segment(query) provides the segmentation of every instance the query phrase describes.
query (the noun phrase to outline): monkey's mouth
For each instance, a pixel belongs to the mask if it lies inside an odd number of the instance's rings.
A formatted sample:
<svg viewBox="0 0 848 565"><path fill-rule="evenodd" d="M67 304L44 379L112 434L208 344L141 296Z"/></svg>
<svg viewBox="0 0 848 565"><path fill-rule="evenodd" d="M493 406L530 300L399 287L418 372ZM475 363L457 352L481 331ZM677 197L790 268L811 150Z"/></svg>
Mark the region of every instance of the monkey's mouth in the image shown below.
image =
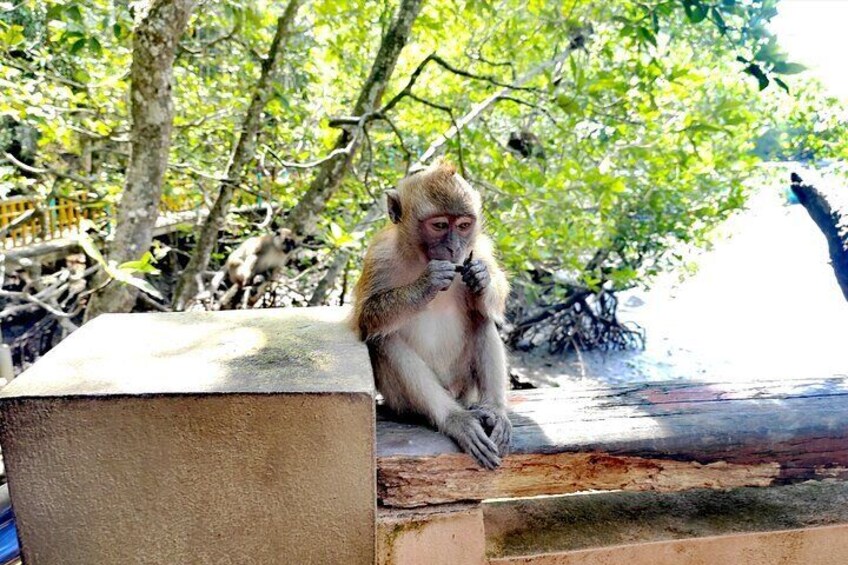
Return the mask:
<svg viewBox="0 0 848 565"><path fill-rule="evenodd" d="M457 259L454 254L449 251L442 249L431 249L427 255L430 260L451 261L449 262L458 263Z"/></svg>

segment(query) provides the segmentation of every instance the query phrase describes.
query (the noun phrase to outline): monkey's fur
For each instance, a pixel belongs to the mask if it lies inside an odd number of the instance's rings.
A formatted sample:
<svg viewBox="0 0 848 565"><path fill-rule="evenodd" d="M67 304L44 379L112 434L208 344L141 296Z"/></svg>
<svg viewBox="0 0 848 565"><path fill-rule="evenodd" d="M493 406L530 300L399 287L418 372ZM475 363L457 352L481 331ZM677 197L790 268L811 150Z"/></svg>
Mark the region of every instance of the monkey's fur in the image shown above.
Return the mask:
<svg viewBox="0 0 848 565"><path fill-rule="evenodd" d="M253 279L258 275L283 265L292 247L290 229L281 229L278 233L251 237L242 242L228 257L225 263L226 272L231 283L240 287L253 284Z"/></svg>
<svg viewBox="0 0 848 565"><path fill-rule="evenodd" d="M496 468L508 451L512 427L507 417L505 396L507 385L506 355L495 325L503 318L508 288L506 277L494 258L491 241L482 233L481 197L449 164L438 163L401 181L397 190L387 194L391 224L373 239L366 255L362 275L356 286L353 326L367 344L377 384L386 404L395 412L420 414L488 469ZM461 265L459 277L455 267Z"/></svg>

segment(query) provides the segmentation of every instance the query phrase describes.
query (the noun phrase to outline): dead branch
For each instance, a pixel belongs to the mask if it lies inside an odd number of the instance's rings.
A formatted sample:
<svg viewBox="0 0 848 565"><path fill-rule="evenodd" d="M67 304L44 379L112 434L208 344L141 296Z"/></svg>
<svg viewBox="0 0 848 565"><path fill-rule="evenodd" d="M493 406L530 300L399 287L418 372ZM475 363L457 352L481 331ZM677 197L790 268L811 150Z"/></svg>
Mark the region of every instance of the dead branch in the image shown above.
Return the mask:
<svg viewBox="0 0 848 565"><path fill-rule="evenodd" d="M94 177L84 177L71 173L57 169L53 167L39 168L28 165L22 162L6 151L3 156L9 163L22 170L31 174L40 175L49 175L78 183L91 190L93 182L97 179Z"/></svg>
<svg viewBox="0 0 848 565"><path fill-rule="evenodd" d="M12 230L21 225L25 223L38 211L36 208L32 208L23 212L8 224L0 229L0 238L4 237Z"/></svg>
<svg viewBox="0 0 848 565"><path fill-rule="evenodd" d="M818 187L805 183L799 175L793 172L790 177L791 183L791 189L826 238L830 257L836 278L844 296L848 301L848 198L840 199L836 193L822 186Z"/></svg>
<svg viewBox="0 0 848 565"><path fill-rule="evenodd" d="M46 301L32 294L25 292L0 290L0 297L6 298L12 300L29 302L43 309L52 315L58 318L67 318L73 315L62 311L58 309ZM0 319L6 319L12 315L12 309L8 309L0 313Z"/></svg>

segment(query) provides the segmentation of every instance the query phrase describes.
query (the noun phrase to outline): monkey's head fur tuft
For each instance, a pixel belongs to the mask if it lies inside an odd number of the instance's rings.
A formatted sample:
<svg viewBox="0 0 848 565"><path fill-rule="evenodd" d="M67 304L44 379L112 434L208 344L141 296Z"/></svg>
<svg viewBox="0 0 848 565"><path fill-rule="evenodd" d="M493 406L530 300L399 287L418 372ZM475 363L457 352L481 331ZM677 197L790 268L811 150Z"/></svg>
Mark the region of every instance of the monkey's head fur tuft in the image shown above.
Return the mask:
<svg viewBox="0 0 848 565"><path fill-rule="evenodd" d="M422 253L427 260L433 259L462 262L473 247L474 241L481 228L481 198L479 193L457 173L454 165L444 161L438 161L428 167L415 171L400 182L396 191L387 192L389 216L403 234L403 240L410 243L410 251Z"/></svg>

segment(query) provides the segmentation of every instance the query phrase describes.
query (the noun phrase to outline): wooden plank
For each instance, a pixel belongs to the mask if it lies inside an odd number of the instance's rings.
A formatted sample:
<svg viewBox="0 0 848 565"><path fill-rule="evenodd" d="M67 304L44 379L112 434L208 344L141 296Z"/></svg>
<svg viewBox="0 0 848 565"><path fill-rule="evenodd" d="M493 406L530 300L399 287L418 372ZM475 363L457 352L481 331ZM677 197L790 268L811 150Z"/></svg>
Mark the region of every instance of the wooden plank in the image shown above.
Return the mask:
<svg viewBox="0 0 848 565"><path fill-rule="evenodd" d="M12 220L18 216L22 213L23 205L23 201L14 201L12 204ZM21 227L16 227L11 231L12 238L16 245L22 245L23 243L21 237Z"/></svg>
<svg viewBox="0 0 848 565"><path fill-rule="evenodd" d="M769 485L825 477L848 478L848 376L778 381L708 383L680 382L589 388L578 390L541 389L513 392L510 397L511 417L514 427L513 452L496 472L482 471L446 437L419 425L380 419L377 426L378 491L383 505L405 507L490 498L559 494L589 490L681 490L700 487L726 488Z"/></svg>
<svg viewBox="0 0 848 565"><path fill-rule="evenodd" d="M21 247L7 249L4 253L7 264L16 265L25 259L34 260L39 260L45 262L54 261L64 257L69 254L81 251L77 238L54 238L54 239Z"/></svg>

